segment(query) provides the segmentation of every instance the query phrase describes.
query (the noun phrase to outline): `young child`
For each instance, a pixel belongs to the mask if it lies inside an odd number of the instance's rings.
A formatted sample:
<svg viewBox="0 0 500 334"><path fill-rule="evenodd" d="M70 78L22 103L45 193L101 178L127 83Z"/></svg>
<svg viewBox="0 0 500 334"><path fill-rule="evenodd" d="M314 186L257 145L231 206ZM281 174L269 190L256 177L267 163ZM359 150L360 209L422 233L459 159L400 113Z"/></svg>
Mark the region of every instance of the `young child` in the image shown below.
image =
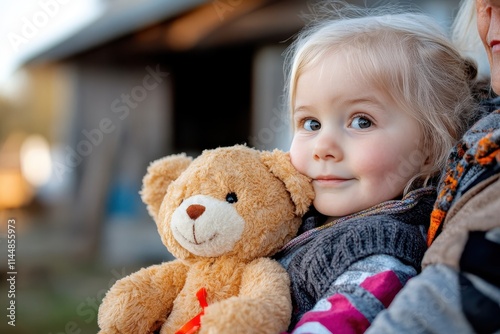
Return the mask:
<svg viewBox="0 0 500 334"><path fill-rule="evenodd" d="M468 126L468 118L473 106L469 83L475 75L475 66L461 57L435 23L421 13L396 13L391 15L321 20L302 31L287 53L289 63L287 97L293 119L294 135L290 150L291 161L298 170L311 178L316 194L314 207L304 221L299 235L282 249L277 258L290 274L294 312L289 330L295 333L363 333L378 313L388 306L396 294L408 280L419 272L421 260L426 249L426 233L436 193L431 183L446 163L447 153Z"/></svg>

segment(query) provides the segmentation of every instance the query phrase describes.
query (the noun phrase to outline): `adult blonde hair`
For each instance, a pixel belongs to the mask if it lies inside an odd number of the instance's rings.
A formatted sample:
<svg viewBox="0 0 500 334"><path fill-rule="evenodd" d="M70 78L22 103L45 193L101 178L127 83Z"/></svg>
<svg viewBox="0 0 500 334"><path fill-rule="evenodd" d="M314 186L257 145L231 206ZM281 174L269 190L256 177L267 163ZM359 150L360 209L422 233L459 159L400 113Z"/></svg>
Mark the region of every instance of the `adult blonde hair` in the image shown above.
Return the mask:
<svg viewBox="0 0 500 334"><path fill-rule="evenodd" d="M490 72L490 68L487 55L478 33L477 25L476 0L462 0L455 18L451 27L451 37L453 42L464 57L468 57L474 59L478 66L479 79L485 80L489 80Z"/></svg>
<svg viewBox="0 0 500 334"><path fill-rule="evenodd" d="M386 92L402 110L418 121L422 132L422 140L419 144L420 154L425 154L430 163L409 181L405 189L405 194L411 187L425 185L444 168L449 151L467 128L474 103L470 88L470 82L476 74L473 62L463 58L434 20L424 14L416 12L398 12L394 9L363 9L340 2L334 2L342 5L341 9L332 5L327 12L322 8L317 19L301 31L285 53L286 74L287 76L285 94L289 111L293 115L297 81L303 72L324 59L326 55L339 54L345 57L350 72Z"/></svg>

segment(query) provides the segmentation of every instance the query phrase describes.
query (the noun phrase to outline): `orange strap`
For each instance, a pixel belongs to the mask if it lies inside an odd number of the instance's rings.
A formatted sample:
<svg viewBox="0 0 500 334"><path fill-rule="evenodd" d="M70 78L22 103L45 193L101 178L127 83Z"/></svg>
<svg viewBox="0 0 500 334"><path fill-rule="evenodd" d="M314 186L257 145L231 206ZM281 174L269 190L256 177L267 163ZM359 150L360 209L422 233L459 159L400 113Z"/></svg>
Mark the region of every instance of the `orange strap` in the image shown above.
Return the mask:
<svg viewBox="0 0 500 334"><path fill-rule="evenodd" d="M200 328L201 324L201 317L204 313L204 308L209 305L208 304L206 300L207 293L205 288L201 288L196 294L198 300L201 307L202 307L202 311L199 313L185 324L177 331L176 330L175 334L193 334Z"/></svg>
<svg viewBox="0 0 500 334"><path fill-rule="evenodd" d="M431 215L430 224L428 231L427 240L427 246L430 247L430 246L436 237L437 235L441 225L446 215L446 212L442 210L436 208L432 211Z"/></svg>

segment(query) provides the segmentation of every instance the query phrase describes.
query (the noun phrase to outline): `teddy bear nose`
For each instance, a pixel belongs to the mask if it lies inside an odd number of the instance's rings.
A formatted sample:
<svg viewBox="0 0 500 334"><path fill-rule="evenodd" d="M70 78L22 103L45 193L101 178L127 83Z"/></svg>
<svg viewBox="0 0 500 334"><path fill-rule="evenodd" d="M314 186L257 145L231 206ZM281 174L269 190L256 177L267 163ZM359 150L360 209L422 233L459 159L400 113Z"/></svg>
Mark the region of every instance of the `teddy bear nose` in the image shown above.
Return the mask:
<svg viewBox="0 0 500 334"><path fill-rule="evenodd" d="M186 210L187 213L190 218L194 220L201 216L205 210L205 208L203 205L195 204L191 204Z"/></svg>

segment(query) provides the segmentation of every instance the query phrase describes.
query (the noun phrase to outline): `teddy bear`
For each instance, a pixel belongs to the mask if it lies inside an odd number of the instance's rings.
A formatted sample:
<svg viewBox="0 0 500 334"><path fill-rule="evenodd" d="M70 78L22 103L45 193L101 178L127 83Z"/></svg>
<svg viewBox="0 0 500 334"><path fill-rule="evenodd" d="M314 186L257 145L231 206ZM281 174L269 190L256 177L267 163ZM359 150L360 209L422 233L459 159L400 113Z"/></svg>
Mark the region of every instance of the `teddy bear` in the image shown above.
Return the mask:
<svg viewBox="0 0 500 334"><path fill-rule="evenodd" d="M287 329L291 316L292 308L289 278L284 268L271 257L296 235L303 215L312 203L314 194L310 179L296 171L290 160L289 153L280 150L262 151L243 145L204 150L195 160L183 153L167 156L151 163L143 180L141 197L156 224L163 243L175 259L142 269L116 282L107 293L99 308L98 319L101 334L130 333L137 334L150 333L173 334L210 333L214 334L235 333L279 333Z"/></svg>

